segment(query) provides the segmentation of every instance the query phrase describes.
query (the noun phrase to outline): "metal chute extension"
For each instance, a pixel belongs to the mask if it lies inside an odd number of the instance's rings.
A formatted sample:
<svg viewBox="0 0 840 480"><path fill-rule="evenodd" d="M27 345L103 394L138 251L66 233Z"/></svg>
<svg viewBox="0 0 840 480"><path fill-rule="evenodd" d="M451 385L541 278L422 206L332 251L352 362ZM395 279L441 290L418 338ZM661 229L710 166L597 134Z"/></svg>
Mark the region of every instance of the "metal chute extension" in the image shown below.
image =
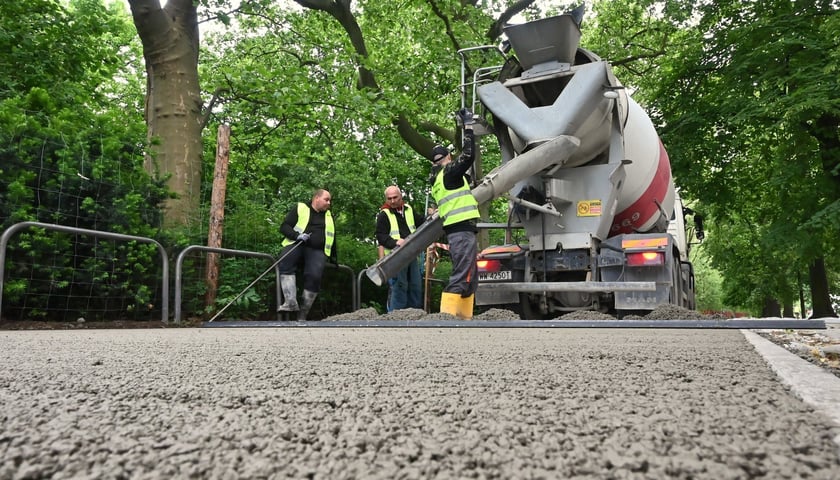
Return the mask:
<svg viewBox="0 0 840 480"><path fill-rule="evenodd" d="M579 140L571 136L559 136L536 147L516 157L515 161L508 162L492 171L482 179L481 183L471 190L479 204L483 204L504 194L523 178L533 175L553 165L562 163L572 155L579 145ZM443 234L443 220L436 213L409 236L404 244L366 270L366 275L378 286L384 285L387 279L394 276L411 261L421 254L426 247L438 239Z"/></svg>

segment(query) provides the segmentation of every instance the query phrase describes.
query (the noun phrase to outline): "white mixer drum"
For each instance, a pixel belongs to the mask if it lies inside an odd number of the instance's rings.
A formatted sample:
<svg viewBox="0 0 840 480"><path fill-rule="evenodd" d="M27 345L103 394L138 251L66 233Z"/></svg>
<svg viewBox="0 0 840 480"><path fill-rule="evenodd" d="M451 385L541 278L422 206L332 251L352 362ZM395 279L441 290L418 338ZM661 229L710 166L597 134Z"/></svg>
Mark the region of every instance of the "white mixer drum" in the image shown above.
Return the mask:
<svg viewBox="0 0 840 480"><path fill-rule="evenodd" d="M628 97L629 111L624 134L626 159L633 161L625 167L627 175L618 200L617 211L610 230L610 236L626 233L647 232L657 225L666 226L674 207L675 197L675 189L668 156L650 119L636 102Z"/></svg>

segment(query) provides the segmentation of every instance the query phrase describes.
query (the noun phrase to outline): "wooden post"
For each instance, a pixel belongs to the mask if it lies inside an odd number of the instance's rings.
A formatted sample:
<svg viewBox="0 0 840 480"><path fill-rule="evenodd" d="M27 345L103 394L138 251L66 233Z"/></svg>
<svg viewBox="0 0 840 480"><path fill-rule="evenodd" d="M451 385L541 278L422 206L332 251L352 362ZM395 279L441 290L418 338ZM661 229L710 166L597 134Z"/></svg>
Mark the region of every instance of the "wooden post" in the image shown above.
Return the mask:
<svg viewBox="0 0 840 480"><path fill-rule="evenodd" d="M430 289L431 285L431 280L434 274L434 270L436 265L436 257L434 260L432 256L436 256L435 246L432 244L427 247L425 254L424 277L424 309L426 313L430 313L431 303L431 293Z"/></svg>
<svg viewBox="0 0 840 480"><path fill-rule="evenodd" d="M217 143L217 148L210 208L207 247L222 248L224 209L230 148L230 125L219 125ZM217 295L219 271L219 253L207 253L206 276L207 291L205 297L205 305L210 306L214 304Z"/></svg>

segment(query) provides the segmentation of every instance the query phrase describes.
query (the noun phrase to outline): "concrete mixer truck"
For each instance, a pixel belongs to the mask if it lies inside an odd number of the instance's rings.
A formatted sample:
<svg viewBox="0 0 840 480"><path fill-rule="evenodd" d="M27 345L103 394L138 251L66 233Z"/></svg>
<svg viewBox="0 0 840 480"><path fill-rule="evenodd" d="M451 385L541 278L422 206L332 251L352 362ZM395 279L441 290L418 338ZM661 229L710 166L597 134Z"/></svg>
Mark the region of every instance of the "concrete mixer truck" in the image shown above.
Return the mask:
<svg viewBox="0 0 840 480"><path fill-rule="evenodd" d="M683 208L675 189L668 156L648 116L613 75L610 65L591 52L579 47L581 14L572 13L506 27L506 48L480 47L462 50L462 105L473 109L480 121L476 133L496 136L501 154L501 164L471 189L480 205L503 195L509 201L508 244L486 248L479 254L479 285L475 297L476 305L513 308L525 319L553 318L574 310L597 310L618 315L641 314L667 303L694 309L694 280ZM366 271L373 282L380 284L442 234L441 220L434 218L410 236L405 245ZM495 48L502 57L501 65L478 68L468 79L468 55L484 48Z"/></svg>

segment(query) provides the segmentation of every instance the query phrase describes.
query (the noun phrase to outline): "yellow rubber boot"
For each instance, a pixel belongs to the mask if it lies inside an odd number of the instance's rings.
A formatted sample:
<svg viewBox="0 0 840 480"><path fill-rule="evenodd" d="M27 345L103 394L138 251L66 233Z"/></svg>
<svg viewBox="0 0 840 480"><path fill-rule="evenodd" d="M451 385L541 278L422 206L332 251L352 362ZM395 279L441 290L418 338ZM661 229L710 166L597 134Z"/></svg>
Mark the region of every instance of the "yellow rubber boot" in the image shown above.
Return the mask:
<svg viewBox="0 0 840 480"><path fill-rule="evenodd" d="M441 297L440 308L440 312L449 314L455 316L459 316L459 307L462 300L460 294L454 293L443 292Z"/></svg>
<svg viewBox="0 0 840 480"><path fill-rule="evenodd" d="M474 295L469 295L471 296L465 298L459 297L459 306L457 316L462 319L467 320L471 319L473 315Z"/></svg>

